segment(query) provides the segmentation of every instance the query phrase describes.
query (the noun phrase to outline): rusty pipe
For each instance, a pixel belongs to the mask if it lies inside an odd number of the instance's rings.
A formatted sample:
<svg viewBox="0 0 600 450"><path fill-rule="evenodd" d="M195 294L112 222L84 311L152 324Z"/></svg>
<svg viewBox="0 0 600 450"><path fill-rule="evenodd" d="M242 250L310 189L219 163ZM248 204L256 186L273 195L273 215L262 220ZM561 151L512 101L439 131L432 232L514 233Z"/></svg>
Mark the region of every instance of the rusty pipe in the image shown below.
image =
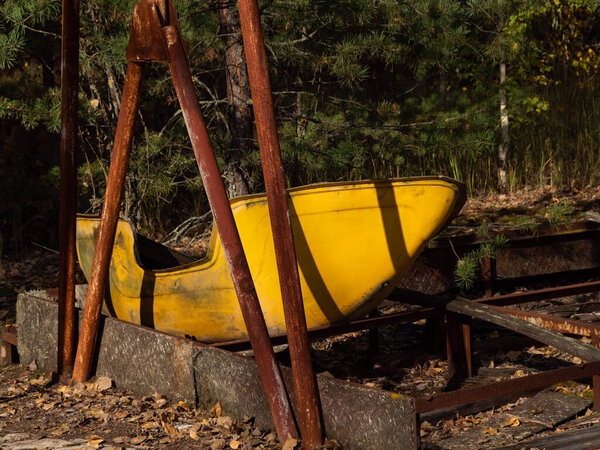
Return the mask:
<svg viewBox="0 0 600 450"><path fill-rule="evenodd" d="M307 329L289 212L276 123L264 43L262 33L257 0L239 0L238 5L252 98L272 229L287 332L299 415L299 420L304 448L313 448L322 444L321 417L315 378L312 367Z"/></svg>
<svg viewBox="0 0 600 450"><path fill-rule="evenodd" d="M76 328L75 303L75 274L76 252L75 241L77 180L76 156L78 149L78 101L79 39L79 0L63 0L62 5L61 76L61 114L60 159L59 255L58 319L58 339L57 372L62 375L70 373L73 367L75 351Z"/></svg>
<svg viewBox="0 0 600 450"><path fill-rule="evenodd" d="M72 377L74 382L84 382L90 377L105 288L107 282L110 263L118 219L123 188L132 145L133 133L133 127L139 104L142 83L143 69L142 64L129 61L125 78L121 103L108 179L90 277L74 368Z"/></svg>
<svg viewBox="0 0 600 450"><path fill-rule="evenodd" d="M293 415L278 365L275 358L260 305L222 179L204 121L190 73L182 42L177 29L173 26L167 26L163 28L169 56L169 66L188 132L220 238L254 353L264 389L280 440L284 441L288 436L298 436Z"/></svg>

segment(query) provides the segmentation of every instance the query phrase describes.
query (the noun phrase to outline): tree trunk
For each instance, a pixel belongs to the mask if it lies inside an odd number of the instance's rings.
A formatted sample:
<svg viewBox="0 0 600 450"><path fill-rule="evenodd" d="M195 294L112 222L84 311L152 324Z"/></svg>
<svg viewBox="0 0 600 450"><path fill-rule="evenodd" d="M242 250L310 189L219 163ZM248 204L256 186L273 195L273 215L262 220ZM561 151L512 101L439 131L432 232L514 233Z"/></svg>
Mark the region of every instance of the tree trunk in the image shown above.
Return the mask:
<svg viewBox="0 0 600 450"><path fill-rule="evenodd" d="M501 190L506 190L507 186L507 180L506 173L507 165L506 161L509 147L509 122L507 106L506 91L504 85L506 78L506 62L504 56L503 52L499 66L500 108L501 141L498 150L499 165L498 166L498 183ZM501 15L498 25L498 32L502 34L503 26L503 17ZM499 2L500 9L503 7L503 2Z"/></svg>
<svg viewBox="0 0 600 450"><path fill-rule="evenodd" d="M509 122L506 95L506 91L503 85L506 78L506 63L503 61L500 62L500 114L501 136L501 140L498 151L499 162L498 173L498 179L499 187L503 190L505 190L507 186L506 170L507 166L506 162L509 144Z"/></svg>
<svg viewBox="0 0 600 450"><path fill-rule="evenodd" d="M250 176L243 162L252 150L254 138L250 89L244 55L238 11L222 0L219 11L220 31L221 37L225 45L225 53L227 88L227 95L229 104L228 119L231 138L230 148L226 151L225 160L224 178L229 198L250 193Z"/></svg>

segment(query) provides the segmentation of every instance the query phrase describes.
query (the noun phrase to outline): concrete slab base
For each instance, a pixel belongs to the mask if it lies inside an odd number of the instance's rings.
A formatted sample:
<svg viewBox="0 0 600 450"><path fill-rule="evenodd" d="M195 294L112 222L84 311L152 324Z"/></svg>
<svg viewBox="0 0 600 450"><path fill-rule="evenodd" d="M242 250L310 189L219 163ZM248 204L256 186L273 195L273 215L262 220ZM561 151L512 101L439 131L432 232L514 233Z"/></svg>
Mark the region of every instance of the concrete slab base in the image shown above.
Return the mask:
<svg viewBox="0 0 600 450"><path fill-rule="evenodd" d="M221 402L224 413L238 419L251 415L258 426L273 429L273 424L254 360L246 357L105 316L102 321L95 365L95 375L110 377L118 387L130 390L141 395L151 395L156 392L176 401L180 400L209 410L217 401ZM418 442L415 416L412 398L323 376L317 376L318 388L323 411L323 423L328 438L336 440L348 449L416 448ZM17 305L18 347L21 362L26 365L34 361L39 368L50 371L56 370L58 304L39 292L20 294ZM294 404L291 370L284 367L282 371Z"/></svg>

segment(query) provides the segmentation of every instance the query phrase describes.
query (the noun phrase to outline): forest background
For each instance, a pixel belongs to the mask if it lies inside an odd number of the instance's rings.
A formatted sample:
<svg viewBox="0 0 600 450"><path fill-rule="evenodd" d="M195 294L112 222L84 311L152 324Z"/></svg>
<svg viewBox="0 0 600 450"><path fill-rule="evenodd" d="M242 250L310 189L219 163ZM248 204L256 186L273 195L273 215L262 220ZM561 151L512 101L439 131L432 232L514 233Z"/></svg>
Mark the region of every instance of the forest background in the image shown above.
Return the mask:
<svg viewBox="0 0 600 450"><path fill-rule="evenodd" d="M465 181L471 194L484 191L511 191L527 185L580 187L599 182L600 147L600 16L597 2L578 0L341 0L267 0L260 3L287 185L296 186L315 182L420 175L447 175ZM20 255L34 242L57 248L60 102L60 0L2 0L0 14L0 253ZM230 197L264 190L235 1L175 0L183 35L189 49L191 71ZM201 227L209 209L167 67L157 63L147 73L122 211L142 231L162 240L184 222ZM133 0L81 1L78 190L79 212L99 212L103 198L126 64L125 57Z"/></svg>

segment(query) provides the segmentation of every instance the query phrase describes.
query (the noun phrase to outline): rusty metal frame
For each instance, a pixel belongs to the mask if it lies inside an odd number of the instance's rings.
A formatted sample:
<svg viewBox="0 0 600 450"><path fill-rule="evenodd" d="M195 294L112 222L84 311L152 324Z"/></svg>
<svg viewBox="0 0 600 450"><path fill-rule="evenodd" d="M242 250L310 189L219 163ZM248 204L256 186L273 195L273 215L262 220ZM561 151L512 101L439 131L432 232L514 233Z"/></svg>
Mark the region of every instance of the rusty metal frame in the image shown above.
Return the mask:
<svg viewBox="0 0 600 450"><path fill-rule="evenodd" d="M372 347L376 347L376 327L399 323L413 322L425 318L441 317L442 311L432 308L425 308L415 312L372 318L306 331L297 277L289 220L285 220L287 204L281 169L275 123L257 6L255 0L240 0L240 12L249 59L248 63L255 102L259 138L263 155L266 181L276 244L281 246L278 252L278 265L282 282L282 288L292 350L292 364L297 366L296 389L301 411L300 419L307 447L318 445L322 439L316 391L307 348L308 341L345 332L369 329L373 336ZM77 69L79 8L77 0L63 0L61 164L61 182L59 300L59 372L63 375L69 371L73 362L75 327L74 306L74 218L76 187L75 157L77 150L77 99L78 80ZM121 191L131 147L133 121L139 103L142 75L142 63L149 61L181 62L185 51L176 26L165 30L167 41L177 47L178 57L158 43L156 32L134 41L128 50L129 69L124 90L122 115L119 119L112 162L119 170L109 179L102 220L106 225L101 227L99 245L94 265L97 269L90 285L91 297L102 298L110 255L110 244L113 239ZM543 387L567 380L593 376L595 408L600 407L600 360L528 376L416 399L414 403L417 414L441 408ZM483 271L487 297L476 300L531 322L562 332L587 336L600 343L600 326L558 318L543 314L505 308L501 306L600 291L600 281L558 287L491 297L494 282L493 261L485 261ZM465 349L467 370L471 372L470 353L470 325L458 315L446 314L448 352L453 355L457 344ZM96 337L93 324L99 315L99 307L89 300L79 345L82 355L91 354ZM154 3L159 13L156 19L152 14L145 19L170 24L172 6L161 0ZM82 365L75 364L74 380L83 380L89 376L91 357ZM16 328L0 333L2 344L17 346ZM231 350L248 344L243 341L214 345ZM568 233L558 237L546 236L542 240L569 239ZM597 228L583 226L583 232L598 234ZM174 78L182 79L181 70L171 68ZM286 340L286 335L272 338L273 343ZM295 435L291 423L286 430ZM245 286L243 292L252 291ZM267 338L264 345L271 346Z"/></svg>
<svg viewBox="0 0 600 450"><path fill-rule="evenodd" d="M561 382L593 376L594 396L594 409L600 409L600 360L588 363L543 372L523 377L486 384L414 399L416 415L438 409L460 405L548 387ZM590 282L566 286L482 298L475 301L488 304L493 308L527 320L540 326L564 333L590 337L597 347L600 343L600 326L556 317L550 315L498 306L550 299L562 296L600 291L600 282ZM376 328L389 325L414 322L426 318L435 318L440 320L444 315L440 308L422 308L416 311L394 314L309 330L309 339L314 340L342 333ZM456 331L447 331L447 356L451 365L456 365L460 373L468 374L472 373L470 323L456 313L456 319L450 319L450 324ZM212 345L233 351L243 348L245 341L237 341ZM402 297L402 290L395 290L389 298L399 302ZM285 343L285 336L273 337L273 343Z"/></svg>
<svg viewBox="0 0 600 450"><path fill-rule="evenodd" d="M414 402L416 414L419 414L447 407L460 405L482 400L491 399L505 395L528 391L546 387L562 382L594 376L600 373L600 360L589 363L569 366L569 367L546 371L522 377L491 383L485 385L469 387L425 397L416 398Z"/></svg>
<svg viewBox="0 0 600 450"><path fill-rule="evenodd" d="M288 205L288 197L282 163L265 47L257 0L238 0L238 5L244 49L262 164L270 219L283 306L284 316L288 338L295 393L298 406L298 415L304 448L314 448L320 446L323 440L320 405L314 372L312 366L305 314Z"/></svg>
<svg viewBox="0 0 600 450"><path fill-rule="evenodd" d="M185 48L182 41L173 4L165 0L141 0L135 7L132 21L130 45L127 52L128 64L105 197L84 312L72 380L79 382L84 381L90 377L100 318L102 301L106 285L123 189L132 144L134 123L140 100L144 65L149 62L168 62L175 88L217 227L221 239L235 289L254 351L262 383L279 438L283 441L289 436L298 436L292 409L281 374L270 343L266 326L223 183L202 115L189 70Z"/></svg>
<svg viewBox="0 0 600 450"><path fill-rule="evenodd" d="M572 334L592 338L592 343L596 340L600 339L600 325L597 325L577 320L567 319L561 317L557 317L547 314L524 310L495 306L490 306L498 311L502 311L530 322L539 326L564 333Z"/></svg>
<svg viewBox="0 0 600 450"><path fill-rule="evenodd" d="M76 259L75 236L76 223L77 179L76 157L78 152L78 113L79 49L79 0L62 0L61 55L61 123L60 146L60 189L59 224L59 266L58 287L59 292L57 373L64 376L71 372L74 364L76 335L75 298L75 269Z"/></svg>

